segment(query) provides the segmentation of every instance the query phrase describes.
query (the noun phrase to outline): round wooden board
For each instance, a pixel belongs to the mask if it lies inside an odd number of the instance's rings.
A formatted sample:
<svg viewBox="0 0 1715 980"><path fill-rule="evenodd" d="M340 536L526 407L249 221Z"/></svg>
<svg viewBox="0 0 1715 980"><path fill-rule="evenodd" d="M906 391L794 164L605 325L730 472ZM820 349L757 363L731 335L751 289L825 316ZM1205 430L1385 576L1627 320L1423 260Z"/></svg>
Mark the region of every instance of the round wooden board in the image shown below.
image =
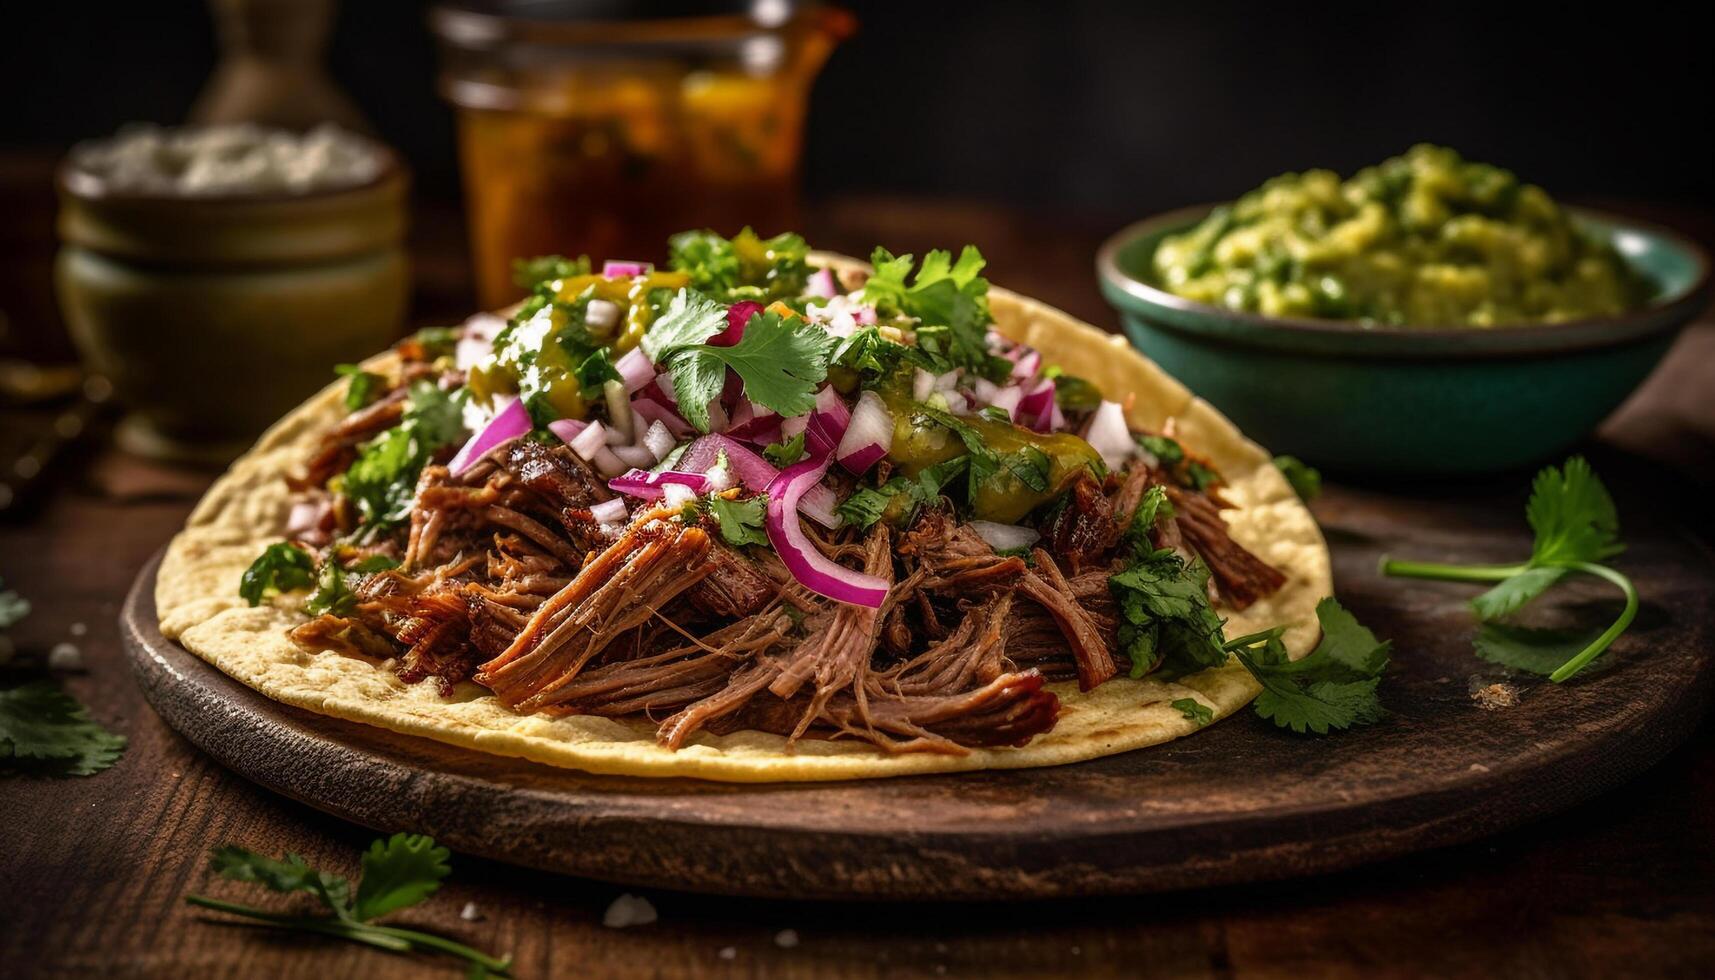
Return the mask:
<svg viewBox="0 0 1715 980"><path fill-rule="evenodd" d="M1497 711L1477 708L1470 687L1510 676L1471 654L1470 587L1383 580L1374 571L1381 553L1461 561L1509 561L1529 552L1521 495L1500 498L1446 493L1436 498L1333 489L1314 508L1332 543L1342 603L1394 645L1394 661L1381 692L1391 714L1376 726L1319 739L1279 731L1247 710L1190 739L1066 767L838 783L754 785L596 776L458 749L280 705L235 682L158 634L152 601L156 563L142 570L122 613L123 632L144 692L164 720L228 767L271 789L375 830L426 832L458 851L614 882L716 893L813 898L1008 899L1166 890L1320 872L1489 834L1589 798L1656 762L1698 722L1715 676L1715 564L1690 534L1655 519L1645 491L1620 501L1630 548L1620 561L1647 600L1637 623L1612 651L1609 668L1562 685L1516 676L1520 703ZM1551 608L1588 622L1614 611L1606 592L1580 587L1560 590Z"/></svg>

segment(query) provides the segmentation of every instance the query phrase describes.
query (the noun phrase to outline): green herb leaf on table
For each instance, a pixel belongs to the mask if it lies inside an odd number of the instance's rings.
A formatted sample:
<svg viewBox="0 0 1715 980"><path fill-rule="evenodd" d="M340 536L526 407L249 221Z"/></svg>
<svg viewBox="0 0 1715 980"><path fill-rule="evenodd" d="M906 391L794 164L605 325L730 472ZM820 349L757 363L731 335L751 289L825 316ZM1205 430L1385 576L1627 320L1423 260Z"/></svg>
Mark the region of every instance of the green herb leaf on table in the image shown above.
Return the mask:
<svg viewBox="0 0 1715 980"><path fill-rule="evenodd" d="M287 542L280 542L268 546L241 575L239 594L251 606L256 606L272 595L309 587L314 579L314 560L310 554Z"/></svg>
<svg viewBox="0 0 1715 980"><path fill-rule="evenodd" d="M1569 656L1548 675L1557 683L1576 675L1602 653L1629 627L1639 608L1639 595L1628 577L1601 562L1621 552L1617 512L1611 497L1586 460L1574 455L1560 468L1546 467L1536 476L1525 514L1534 533L1532 553L1527 561L1511 565L1471 565L1384 559L1380 567L1384 575L1422 579L1495 584L1471 603L1481 621L1491 624L1519 611L1574 571L1598 577L1620 589L1626 603L1616 620L1605 630ZM1477 650L1488 659L1512 658L1522 670L1527 662L1539 666L1555 645L1538 643L1527 655L1518 634L1492 631L1478 636Z"/></svg>
<svg viewBox="0 0 1715 980"><path fill-rule="evenodd" d="M1213 721L1213 710L1196 699L1188 697L1172 701L1169 706L1180 711L1187 720L1195 721L1200 729Z"/></svg>
<svg viewBox="0 0 1715 980"><path fill-rule="evenodd" d="M88 776L111 767L118 760L127 742L125 737L111 733L90 718L86 709L52 680L41 679L0 691L0 769L23 771L37 774Z"/></svg>
<svg viewBox="0 0 1715 980"><path fill-rule="evenodd" d="M435 891L450 871L449 852L425 835L400 834L374 841L360 859L362 875L354 894L346 878L310 867L304 859L290 852L278 860L230 844L211 851L211 869L227 879L258 884L278 893L307 892L320 900L330 914L322 916L282 914L206 896L188 896L188 904L252 919L275 928L336 937L397 953L417 952L440 953L457 957L469 965L472 975L508 974L511 959L494 957L453 940L417 930L376 924L373 919L419 903Z"/></svg>
<svg viewBox="0 0 1715 980"><path fill-rule="evenodd" d="M1504 622L1485 622L1480 624L1473 640L1474 653L1481 659L1527 673L1550 676L1569 660L1591 644L1601 634L1599 629L1572 630L1534 627ZM1583 669L1583 673L1592 674L1608 669L1614 663L1610 658L1598 657Z"/></svg>
<svg viewBox="0 0 1715 980"><path fill-rule="evenodd" d="M1384 714L1375 690L1388 663L1389 641L1379 641L1332 597L1321 600L1315 610L1324 635L1315 649L1303 659L1292 661L1281 639L1283 630L1279 628L1229 641L1226 646L1264 688L1255 701L1257 714L1297 733L1321 733L1377 721Z"/></svg>

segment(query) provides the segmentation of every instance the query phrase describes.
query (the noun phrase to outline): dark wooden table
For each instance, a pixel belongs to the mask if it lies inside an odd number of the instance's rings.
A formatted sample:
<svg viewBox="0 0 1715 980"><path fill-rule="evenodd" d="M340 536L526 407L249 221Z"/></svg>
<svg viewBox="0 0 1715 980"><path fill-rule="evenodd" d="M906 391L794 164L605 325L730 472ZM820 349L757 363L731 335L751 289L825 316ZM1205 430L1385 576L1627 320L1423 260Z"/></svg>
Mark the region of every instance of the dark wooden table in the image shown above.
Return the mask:
<svg viewBox="0 0 1715 980"><path fill-rule="evenodd" d="M1193 976L1705 976L1715 961L1715 730L1707 721L1687 743L1646 776L1575 810L1487 841L1326 877L1162 896L1017 905L852 905L740 900L651 891L659 922L623 930L603 927L602 913L622 890L460 856L443 891L401 920L516 956L519 976L901 977L1171 974ZM181 975L343 977L457 975L449 964L211 923L182 901L200 891L242 900L250 890L211 878L206 850L229 841L350 872L372 834L266 792L220 768L160 722L143 702L123 663L113 619L134 572L181 522L212 474L153 465L100 447L65 468L48 500L27 519L0 525L0 575L32 600L36 610L12 634L25 651L74 641L88 664L67 686L131 743L118 766L89 780L0 778L0 975ZM1042 220L989 208L890 201L848 201L821 209L811 228L819 245L858 249L879 240L907 249L977 240L993 258L995 279L1102 324L1110 319L1092 284L1089 257L1104 225ZM1706 499L1715 479L1715 323L1689 331L1648 388L1603 429L1604 453L1632 452L1670 465L1679 485L1663 499ZM464 301L457 226L449 219L420 226L420 311L426 319L454 315ZM1708 217L1667 212L1653 214L1710 241ZM29 424L30 412L0 413L0 428ZM1682 516L1708 538L1709 520L1689 507ZM480 919L460 918L472 902Z"/></svg>

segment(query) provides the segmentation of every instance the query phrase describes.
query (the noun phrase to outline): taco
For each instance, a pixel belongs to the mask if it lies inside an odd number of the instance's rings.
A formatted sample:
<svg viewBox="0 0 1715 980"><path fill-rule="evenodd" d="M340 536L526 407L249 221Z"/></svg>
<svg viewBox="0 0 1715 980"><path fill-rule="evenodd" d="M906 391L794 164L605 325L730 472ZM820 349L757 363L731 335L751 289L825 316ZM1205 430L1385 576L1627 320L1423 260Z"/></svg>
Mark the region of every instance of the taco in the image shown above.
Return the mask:
<svg viewBox="0 0 1715 980"><path fill-rule="evenodd" d="M763 239L746 230L731 240L707 231L674 236L669 267L553 258L519 266L531 297L507 316L479 315L460 327L421 332L344 375L274 426L209 492L164 556L155 597L163 633L242 683L289 705L473 749L601 773L755 781L823 780L1068 763L1163 743L1238 711L1259 689L1224 648L1225 638L1274 628L1294 658L1318 639L1314 605L1331 591L1328 553L1317 526L1263 450L1122 341L1030 299L987 286L975 248L912 259L877 249L870 264L810 250L796 234Z"/></svg>

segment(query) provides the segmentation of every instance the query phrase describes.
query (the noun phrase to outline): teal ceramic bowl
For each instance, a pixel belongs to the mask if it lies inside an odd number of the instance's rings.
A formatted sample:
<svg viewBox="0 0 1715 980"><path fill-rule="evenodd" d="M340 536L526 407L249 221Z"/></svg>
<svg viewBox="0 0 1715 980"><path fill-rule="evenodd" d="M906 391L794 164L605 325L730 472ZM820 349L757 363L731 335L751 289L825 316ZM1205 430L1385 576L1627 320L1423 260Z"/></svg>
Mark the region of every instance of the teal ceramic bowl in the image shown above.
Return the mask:
<svg viewBox="0 0 1715 980"><path fill-rule="evenodd" d="M1575 209L1575 218L1611 242L1654 286L1650 305L1631 314L1554 324L1491 328L1369 328L1333 320L1264 317L1189 301L1152 285L1149 270L1159 240L1197 224L1211 209L1202 207L1169 213L1128 227L1105 242L1096 259L1100 286L1134 345L1233 420L1246 434L1278 453L1289 453L1326 468L1347 473L1454 476L1498 471L1554 458L1594 429L1655 368L1679 330L1704 308L1710 297L1710 263L1702 249L1676 233L1618 216Z"/></svg>

